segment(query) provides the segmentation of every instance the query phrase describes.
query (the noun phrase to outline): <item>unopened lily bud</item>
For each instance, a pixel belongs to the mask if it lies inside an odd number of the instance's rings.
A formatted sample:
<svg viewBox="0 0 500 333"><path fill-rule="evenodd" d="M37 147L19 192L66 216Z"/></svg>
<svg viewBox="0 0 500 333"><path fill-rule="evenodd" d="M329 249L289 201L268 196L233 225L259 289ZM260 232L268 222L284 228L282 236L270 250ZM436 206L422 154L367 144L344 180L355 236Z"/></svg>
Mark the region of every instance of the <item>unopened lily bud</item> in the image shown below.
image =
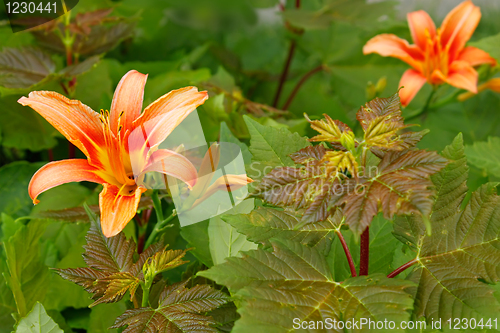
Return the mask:
<svg viewBox="0 0 500 333"><path fill-rule="evenodd" d="M377 94L381 94L385 89L387 85L387 78L384 76L379 79L375 87L376 89Z"/></svg>
<svg viewBox="0 0 500 333"><path fill-rule="evenodd" d="M495 92L500 93L500 78L493 78L478 86L477 91L478 93L483 91L487 89L489 89ZM457 97L458 101L462 102L476 95L477 94L475 94L471 92L466 92L461 94Z"/></svg>

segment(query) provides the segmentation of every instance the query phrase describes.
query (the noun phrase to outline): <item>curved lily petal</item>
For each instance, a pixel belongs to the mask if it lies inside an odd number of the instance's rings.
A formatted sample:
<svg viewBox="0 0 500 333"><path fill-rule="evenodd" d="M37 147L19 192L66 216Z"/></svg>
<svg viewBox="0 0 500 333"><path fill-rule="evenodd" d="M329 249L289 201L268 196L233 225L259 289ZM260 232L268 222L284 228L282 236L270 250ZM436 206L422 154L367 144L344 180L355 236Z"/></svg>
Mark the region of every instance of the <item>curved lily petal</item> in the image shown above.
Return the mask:
<svg viewBox="0 0 500 333"><path fill-rule="evenodd" d="M408 13L407 16L409 26L414 43L421 49L425 51L427 43L428 38L433 38L436 34L436 28L433 21L427 13L426 11L420 10L414 12Z"/></svg>
<svg viewBox="0 0 500 333"><path fill-rule="evenodd" d="M491 57L488 53L480 49L470 46L463 49L460 53L457 60L464 61L468 62L471 66L475 66L483 64L489 64L493 66L497 63L495 59Z"/></svg>
<svg viewBox="0 0 500 333"><path fill-rule="evenodd" d="M401 103L403 106L407 106L426 82L426 78L416 71L412 69L408 69L403 75L399 83L399 87L405 87L400 90L399 94Z"/></svg>
<svg viewBox="0 0 500 333"><path fill-rule="evenodd" d="M470 64L464 61L454 61L450 66L448 76L444 76L440 71L436 71L432 75L449 84L455 87L467 90L473 93L477 93L477 86L478 74Z"/></svg>
<svg viewBox="0 0 500 333"><path fill-rule="evenodd" d="M145 136L147 138L139 149L142 151L149 147L154 150L180 123L188 115L193 111L207 99L208 95L206 91L199 93L196 87L187 87L172 91L164 95L149 105L144 111L139 118L133 122L133 126L134 130L131 134L129 141L135 142L138 141L134 136ZM139 147L129 147L130 151Z"/></svg>
<svg viewBox="0 0 500 333"><path fill-rule="evenodd" d="M198 178L195 186L190 194L197 198L206 191L212 180L214 173L217 169L219 164L220 158L220 151L218 143L213 143L206 153L201 163L198 173Z"/></svg>
<svg viewBox="0 0 500 333"><path fill-rule="evenodd" d="M441 44L445 49L448 48L451 61L455 60L458 53L463 48L474 32L481 18L480 8L474 5L471 0L466 0L452 10L445 18L441 26Z"/></svg>
<svg viewBox="0 0 500 333"><path fill-rule="evenodd" d="M227 175L219 177L213 184L209 186L207 190L203 193L201 197L197 199L193 205L193 207L197 205L208 198L213 194L218 191L229 191L227 192L235 191L248 184L253 182L253 180L245 175Z"/></svg>
<svg viewBox="0 0 500 333"><path fill-rule="evenodd" d="M98 176L98 169L88 164L87 160L81 159L69 159L71 160L66 160L51 162L45 165L35 173L31 180L28 188L29 194L35 205L39 202L37 198L39 194L47 190L62 184L71 182L88 181L98 183L104 183L104 180Z"/></svg>
<svg viewBox="0 0 500 333"><path fill-rule="evenodd" d="M192 187L196 184L197 178L197 171L193 164L184 156L173 151L165 149L161 149L154 152L149 159L148 163L142 171L141 174L154 171L169 175L178 179L179 179Z"/></svg>
<svg viewBox="0 0 500 333"><path fill-rule="evenodd" d="M147 78L147 75L131 70L123 76L115 90L110 110L110 123L113 133L117 134L119 125L123 125L123 133L129 128L131 131L132 122L140 116L142 109L144 90ZM121 112L123 112L122 116L120 117Z"/></svg>
<svg viewBox="0 0 500 333"><path fill-rule="evenodd" d="M388 56L397 58L405 62L416 69L421 69L421 61L424 59L421 51L417 46L411 45L405 40L398 37L392 34L383 34L375 36L371 39L363 46L363 54L376 53L388 58Z"/></svg>
<svg viewBox="0 0 500 333"><path fill-rule="evenodd" d="M72 143L82 151L89 159L89 163L96 166L100 166L100 156L102 156L102 148L104 145L104 139L102 127L99 118L99 114L77 100L70 100L64 96L55 92L45 91L35 91L29 93L29 98L22 97L17 101L24 106L28 105L43 117Z"/></svg>
<svg viewBox="0 0 500 333"><path fill-rule="evenodd" d="M119 190L117 186L106 184L105 182L104 187L99 196L99 203L101 215L101 226L103 234L107 237L111 237L116 235L123 230L130 220L135 216L142 193L146 191L146 188L137 187L133 195L127 196L118 194Z"/></svg>

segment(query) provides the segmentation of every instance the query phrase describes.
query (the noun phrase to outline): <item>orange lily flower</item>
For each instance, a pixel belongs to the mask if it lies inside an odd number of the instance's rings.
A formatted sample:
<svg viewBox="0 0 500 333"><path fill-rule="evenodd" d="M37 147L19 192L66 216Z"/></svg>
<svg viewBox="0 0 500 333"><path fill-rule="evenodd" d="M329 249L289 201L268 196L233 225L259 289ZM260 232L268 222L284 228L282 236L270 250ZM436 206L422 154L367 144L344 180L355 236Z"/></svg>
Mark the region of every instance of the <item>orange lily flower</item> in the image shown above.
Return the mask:
<svg viewBox="0 0 500 333"><path fill-rule="evenodd" d="M99 197L102 231L107 238L118 234L135 215L141 195L147 189L135 182L147 172L152 171L161 172L182 180L191 187L196 184L197 170L187 158L173 151L157 148L161 143L187 115L208 98L207 92L200 92L194 87L188 87L172 91L164 95L145 108L141 114L146 76L132 69L122 78L115 91L110 110L97 113L87 106L76 100L70 100L56 92L42 91L31 92L28 97L21 97L18 102L24 106L28 105L42 116L86 155L87 159L70 159L48 163L36 172L29 185L29 194L35 204L40 193L64 183L82 181L88 181L102 184L104 188Z"/></svg>
<svg viewBox="0 0 500 333"><path fill-rule="evenodd" d="M253 182L253 179L249 178L246 174L238 174L240 175L228 174L224 175L218 178L211 184L214 174L218 169L221 153L219 144L213 143L206 153L201 162L201 164L197 173L197 182L193 188L189 191L188 196L184 199L178 213L192 209L211 196L218 191L225 191L230 192L235 191L248 184ZM173 196L180 196L179 187L170 187Z"/></svg>
<svg viewBox="0 0 500 333"><path fill-rule="evenodd" d="M445 18L440 28L436 30L434 23L428 14L422 10L409 13L407 17L414 44L410 45L407 41L392 34L383 34L376 36L367 42L363 48L363 54L377 53L383 56L395 57L407 63L413 68L406 71L401 78L399 86L405 86L400 92L401 103L405 106L411 101L424 84L426 82L434 86L447 83L455 87L477 93L477 86L478 74L473 67L482 64L496 65L496 60L486 52L471 46L465 47L465 43L469 40L477 26L481 17L480 9L468 0L455 7Z"/></svg>

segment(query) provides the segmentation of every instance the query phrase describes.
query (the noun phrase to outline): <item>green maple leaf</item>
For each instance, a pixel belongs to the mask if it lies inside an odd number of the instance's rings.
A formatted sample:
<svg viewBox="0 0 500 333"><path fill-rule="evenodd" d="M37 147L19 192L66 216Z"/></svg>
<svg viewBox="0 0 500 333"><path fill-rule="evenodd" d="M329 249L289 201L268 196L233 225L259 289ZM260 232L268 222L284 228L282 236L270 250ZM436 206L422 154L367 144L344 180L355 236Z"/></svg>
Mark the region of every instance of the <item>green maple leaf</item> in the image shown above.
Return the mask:
<svg viewBox="0 0 500 333"><path fill-rule="evenodd" d="M317 248L323 252L329 252L333 237L333 232L341 223L342 217L339 211L330 219L323 221L307 224L300 226L301 222L300 218L286 212L264 207L260 207L249 214L229 215L224 215L223 220L233 226L239 232L246 235L249 240L257 243L261 243L266 246L271 246L270 239L275 238L288 239Z"/></svg>
<svg viewBox="0 0 500 333"><path fill-rule="evenodd" d="M416 266L408 278L417 284L414 313L416 317L424 316L428 318L489 318L500 311L500 305L493 294L493 290L488 284L500 282L500 198L496 193L496 184L490 183L484 185L474 192L466 206L462 208L467 192L468 169L464 152L462 136L460 135L444 150L443 156L453 161L432 178L437 191L433 211L430 217L433 232L430 236L426 234L424 224L421 218L417 216L398 219L395 225L395 234L398 239L413 247L416 252Z"/></svg>
<svg viewBox="0 0 500 333"><path fill-rule="evenodd" d="M414 302L405 290L414 284L407 281L387 278L381 274L351 278L340 283L335 281L322 253L316 249L299 243L286 240L272 240L272 253L261 249L245 252L241 258L231 257L224 263L198 273L228 287L236 298L242 302L238 310L241 317L235 324L234 332L290 332L294 330L294 317L304 321L325 321L328 317L332 320L344 320L364 318L375 320L392 320L397 321L408 320ZM388 306L380 306L381 302Z"/></svg>

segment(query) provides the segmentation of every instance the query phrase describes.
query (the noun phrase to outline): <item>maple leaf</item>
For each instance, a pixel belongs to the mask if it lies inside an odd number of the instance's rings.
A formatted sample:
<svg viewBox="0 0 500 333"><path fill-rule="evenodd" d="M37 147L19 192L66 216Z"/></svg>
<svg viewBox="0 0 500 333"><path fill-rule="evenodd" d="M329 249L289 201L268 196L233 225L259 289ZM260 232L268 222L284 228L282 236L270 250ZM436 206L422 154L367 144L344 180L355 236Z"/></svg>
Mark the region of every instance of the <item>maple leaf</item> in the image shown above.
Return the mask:
<svg viewBox="0 0 500 333"><path fill-rule="evenodd" d="M390 220L396 215L409 214L413 213L426 216L430 214L433 203L433 184L430 179L430 175L439 171L447 165L447 159L435 153L422 150L404 150L406 151L387 152L379 163L376 174L368 178L362 178L356 187L355 191L351 191L335 204L344 204L343 209L346 219L346 223L356 235L361 234L379 212L383 212L385 218Z"/></svg>
<svg viewBox="0 0 500 333"><path fill-rule="evenodd" d="M166 250L162 244L158 243L147 248L144 252L140 254L138 260L134 263L134 255L136 251L136 243L132 240L127 240L123 232L113 237L108 238L104 236L98 226L98 219L92 221L91 227L86 236L87 243L84 247L85 251L83 255L84 260L88 267L60 269L56 270L62 277L84 287L88 292L93 294L92 298L94 302L89 306L94 306L101 303L117 302L123 298L127 291L130 293L130 299L134 302L136 289L145 282L144 271L147 266L148 278L152 281L155 275L163 271L176 267L186 262L181 260L187 250Z"/></svg>
<svg viewBox="0 0 500 333"><path fill-rule="evenodd" d="M376 98L362 106L357 112L356 117L364 131L364 142L377 156L382 157L384 151L408 149L415 146L427 132L408 132L399 134L400 131L414 125L405 125L400 106L400 99L397 93L388 98Z"/></svg>
<svg viewBox="0 0 500 333"><path fill-rule="evenodd" d="M306 113L304 115L305 117L311 125L311 128L319 132L321 134L309 139L310 142L322 142L320 141L329 142L340 142L342 134L345 133L352 135L352 130L344 123L338 120L334 120L326 114L322 114L326 119L318 120L310 120Z"/></svg>
<svg viewBox="0 0 500 333"><path fill-rule="evenodd" d="M213 318L204 314L221 306L229 301L229 297L222 292L214 289L207 285L197 285L189 289L185 288L188 280L165 287L159 298L159 304L158 308L144 307L125 311L125 313L116 319L115 324L110 328L117 328L129 325L122 333L143 332L148 332L152 333L161 332L218 332L214 326L217 324Z"/></svg>
<svg viewBox="0 0 500 333"><path fill-rule="evenodd" d="M234 331L290 332L294 327L294 318L304 321L348 320L362 318L374 320L393 320L397 322L409 319L409 312L413 306L413 299L404 290L414 285L408 281L387 278L381 274L351 278L340 283L335 281L323 254L318 249L287 240L272 240L272 253L261 249L244 252L242 257L231 257L224 263L198 273L228 287L241 302L238 312L242 317L235 322ZM380 306L380 303L386 303L390 298L390 306Z"/></svg>
<svg viewBox="0 0 500 333"><path fill-rule="evenodd" d="M259 207L248 214L228 215L224 215L222 219L236 228L237 231L247 236L248 239L254 242L262 244L267 247L271 245L270 239L276 238L287 239L302 243L318 249L323 252L329 252L333 236L333 230L340 226L342 219L342 214L338 210L331 219L307 224L301 226L301 219L290 213L269 208Z"/></svg>
<svg viewBox="0 0 500 333"><path fill-rule="evenodd" d="M407 279L416 283L418 291L415 295L415 306L414 313L416 317L439 318L446 320L452 318L490 318L497 315L500 310L500 305L490 285L500 281L500 198L496 193L497 182L485 184L475 191L463 209L468 189L467 187L468 169L461 134L443 152L443 156L452 161L445 168L431 178L437 190L430 221L433 233L429 236L425 231L425 224L420 216L412 216L396 219L394 231L396 237L416 250L416 266Z"/></svg>

